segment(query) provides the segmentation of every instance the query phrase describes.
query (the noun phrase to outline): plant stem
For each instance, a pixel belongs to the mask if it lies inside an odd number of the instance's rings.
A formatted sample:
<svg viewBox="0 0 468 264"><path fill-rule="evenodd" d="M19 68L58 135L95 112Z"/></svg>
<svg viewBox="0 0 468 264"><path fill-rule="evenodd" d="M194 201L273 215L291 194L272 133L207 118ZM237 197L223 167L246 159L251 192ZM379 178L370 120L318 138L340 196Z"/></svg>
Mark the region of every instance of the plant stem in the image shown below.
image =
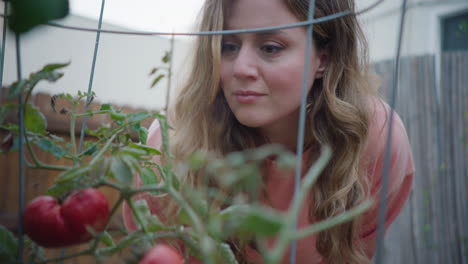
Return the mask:
<svg viewBox="0 0 468 264"><path fill-rule="evenodd" d="M194 226L195 230L200 236L202 238L209 238L206 236L206 232L203 225L201 220L193 209L188 203L180 194L179 192L175 190L170 186L169 186L167 191L169 195L171 195L178 203L184 210L186 210L187 214ZM205 247L201 246L203 258L204 258L205 263L213 263L213 261L210 257L210 252L206 252Z"/></svg>
<svg viewBox="0 0 468 264"><path fill-rule="evenodd" d="M302 181L301 187L298 193L294 196L292 205L290 209L286 218L286 222L284 226L281 231L276 244L273 250L266 255L267 263L278 263L283 255L288 245L293 239L291 234L296 232L293 228L297 220L301 208L309 190L312 185L318 177L320 173L326 165L329 160L331 156L331 150L327 147L323 147L322 153L316 163L311 167Z"/></svg>
<svg viewBox="0 0 468 264"><path fill-rule="evenodd" d="M125 199L132 211L137 221L140 225L144 232L144 233L148 233L148 230L147 230L145 225L144 224L140 214L136 208L131 198L127 198Z"/></svg>
<svg viewBox="0 0 468 264"><path fill-rule="evenodd" d="M117 137L118 133L117 131L116 133L112 135L103 147L93 159L91 160L90 165L91 166L95 164L108 149L111 145L115 138Z"/></svg>
<svg viewBox="0 0 468 264"><path fill-rule="evenodd" d="M29 140L26 132L27 132L25 127L23 127L24 131L25 139L26 146L36 166L32 167L31 165L31 168L35 168L45 169L62 171L70 169L68 168L70 167L46 164L40 161L33 149ZM27 93L26 94L24 102L22 106L24 113L26 113L26 109L27 103L32 93L32 89L29 89Z"/></svg>
<svg viewBox="0 0 468 264"><path fill-rule="evenodd" d="M116 212L122 203L124 199L125 198L121 195L120 194L119 198L111 210L109 217L105 226L103 230L107 230L108 227L111 221L113 216Z"/></svg>
<svg viewBox="0 0 468 264"><path fill-rule="evenodd" d="M366 211L372 205L372 201L367 201L362 204L356 207L351 210L323 221L317 223L307 227L303 228L297 232L290 235L293 240L301 239L314 234L321 231L348 221L352 219Z"/></svg>
<svg viewBox="0 0 468 264"><path fill-rule="evenodd" d="M90 112L78 114L75 114L76 119L77 118L87 116L91 116L97 114L103 114L110 113L110 111L108 110L102 110L100 111Z"/></svg>
<svg viewBox="0 0 468 264"><path fill-rule="evenodd" d="M77 151L75 133L75 128L76 118L75 114L76 108L74 105L71 113L70 116L70 139L72 147L72 153L73 157L75 157L77 155ZM73 161L76 166L76 160L77 159L73 158Z"/></svg>
<svg viewBox="0 0 468 264"><path fill-rule="evenodd" d="M120 191L124 188L118 184L111 181L110 181L103 179L96 185L99 186L107 186L117 190Z"/></svg>
<svg viewBox="0 0 468 264"><path fill-rule="evenodd" d="M130 192L131 195L138 193L144 192L159 191L164 191L165 189L165 184L163 183L164 184L159 184L147 185L134 189L133 188Z"/></svg>
<svg viewBox="0 0 468 264"><path fill-rule="evenodd" d="M93 253L92 249L90 248L87 249L70 255L53 258L47 259L44 260L36 263L37 264L45 264L51 262L57 262L72 258L79 257L77 256L89 255Z"/></svg>

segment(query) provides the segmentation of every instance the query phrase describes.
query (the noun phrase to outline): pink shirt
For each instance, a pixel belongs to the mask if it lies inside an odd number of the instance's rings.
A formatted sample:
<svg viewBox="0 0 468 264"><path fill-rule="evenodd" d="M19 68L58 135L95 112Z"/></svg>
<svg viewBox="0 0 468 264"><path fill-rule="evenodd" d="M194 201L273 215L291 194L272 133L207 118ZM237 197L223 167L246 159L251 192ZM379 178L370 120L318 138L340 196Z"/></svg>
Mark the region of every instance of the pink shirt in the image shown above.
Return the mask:
<svg viewBox="0 0 468 264"><path fill-rule="evenodd" d="M366 167L371 186L371 194L375 202L373 207L363 215L363 228L360 237L365 247L365 251L371 259L375 252L379 195L381 189L387 132L390 112L387 104L376 100L374 104L374 113L371 119L368 134L365 151L363 155L362 165ZM389 187L387 197L387 209L385 225L386 229L392 223L401 210L410 193L414 174L414 168L411 149L405 129L399 116L395 112L393 122L391 146L391 154L389 176ZM262 202L280 211L287 211L294 194L294 171L279 170L274 161L268 159L265 173L269 174L266 184L266 192L269 199ZM297 241L296 263L300 264L327 263L316 250L315 245L316 236L314 235ZM161 146L161 139L158 122L154 122L149 130L148 144L157 147ZM298 228L310 225L307 214L312 199L308 198L304 204L299 217ZM128 229L136 229L128 207L124 206L124 221ZM152 212L157 212L158 205L161 201L149 195L145 195L140 198L148 199ZM255 263L262 263L260 255L254 249L247 249L248 256ZM281 263L289 263L289 251ZM304 152L304 160L307 159L308 152ZM307 168L303 168L303 176ZM137 184L141 184L138 178ZM272 239L270 244L274 243Z"/></svg>

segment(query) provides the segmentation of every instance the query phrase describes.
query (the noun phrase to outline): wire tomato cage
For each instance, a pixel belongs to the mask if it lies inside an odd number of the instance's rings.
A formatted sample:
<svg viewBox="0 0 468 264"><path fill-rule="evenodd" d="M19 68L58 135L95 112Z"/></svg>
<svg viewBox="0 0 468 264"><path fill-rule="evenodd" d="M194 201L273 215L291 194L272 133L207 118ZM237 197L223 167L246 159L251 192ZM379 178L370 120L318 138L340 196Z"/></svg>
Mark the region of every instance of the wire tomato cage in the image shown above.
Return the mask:
<svg viewBox="0 0 468 264"><path fill-rule="evenodd" d="M89 80L88 92L84 111L88 109L91 99L96 62L98 54L101 33L123 35L152 36L204 36L262 32L298 27L307 27L306 46L311 48L313 25L347 16L358 16L368 12L382 4L385 0L379 0L368 6L355 12L351 11L346 11L314 19L315 0L310 1L307 20L302 22L271 27L253 28L249 29L178 33L137 31L123 31L102 29L105 6L105 0L102 0L97 28L93 28L64 25L54 22L49 22L44 25L59 28L66 30L96 32L96 39ZM385 156L382 174L382 185L378 208L378 222L375 263L379 264L383 263L384 237L384 228L387 205L385 197L388 193L390 156L394 109L396 104L401 47L407 7L407 0L402 0L397 43L393 75L393 83L389 93L389 103L391 110L389 114L389 123L385 148ZM309 61L305 59L301 101L297 149L297 161L295 167L295 193L299 189L302 163L306 112L307 74L310 68ZM25 164L24 143L24 112L22 106L18 112L19 127L20 129L19 142L19 219L23 219L25 186L24 171ZM0 15L4 20L1 52L0 59L0 88L2 85L3 79L6 32L6 28L8 17L8 1L5 1L4 12ZM21 81L21 54L20 50L21 40L20 35L16 32L15 40L17 71L17 79ZM21 263L24 247L22 221L18 220L18 259ZM82 151L87 121L87 116L83 119L78 150ZM296 264L296 243L292 242L290 264ZM22 96L21 93L18 97L18 103L22 105ZM310 48L305 51L307 58L310 54ZM2 96L2 89L0 89L0 99Z"/></svg>

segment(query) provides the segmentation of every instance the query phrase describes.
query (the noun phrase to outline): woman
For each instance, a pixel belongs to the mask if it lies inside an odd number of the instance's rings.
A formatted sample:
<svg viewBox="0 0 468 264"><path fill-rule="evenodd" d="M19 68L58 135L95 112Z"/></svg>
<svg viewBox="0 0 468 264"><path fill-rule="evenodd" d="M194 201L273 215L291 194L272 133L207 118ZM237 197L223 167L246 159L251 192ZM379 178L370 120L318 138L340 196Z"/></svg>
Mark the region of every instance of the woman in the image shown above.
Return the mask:
<svg viewBox="0 0 468 264"><path fill-rule="evenodd" d="M171 139L171 150L177 160L183 160L194 151L205 150L221 155L270 143L281 144L292 151L296 151L300 101L305 59L309 60L306 132L304 150L304 172L317 157L320 144L328 144L333 150L332 158L313 187L299 218L299 227L340 214L371 197L379 199L389 107L375 95L376 86L367 69L366 43L356 16L347 16L313 26L313 43L310 57L306 58L306 28L302 27L259 33L238 34L198 38L192 70L186 86L181 90L171 111L171 126L175 127ZM205 0L199 31L230 30L275 26L296 23L307 19L309 0ZM368 263L374 254L377 223L377 208L375 207L359 218L297 242L297 263ZM409 195L414 171L410 148L404 126L396 114L392 134L390 184L387 202L386 228L395 219ZM273 159L267 162L264 192L269 199L262 199L263 203L279 210L287 210L294 193L293 172L283 172L276 167ZM317 0L314 14L316 18L348 10L354 11L354 0ZM242 262L262 263L259 254L250 246L237 252ZM158 146L161 142L157 123L150 128L150 143ZM192 184L199 184L195 175L190 174L185 177ZM158 201L147 196L156 212ZM289 253L282 262L288 263ZM127 216L127 224L131 226L130 220Z"/></svg>

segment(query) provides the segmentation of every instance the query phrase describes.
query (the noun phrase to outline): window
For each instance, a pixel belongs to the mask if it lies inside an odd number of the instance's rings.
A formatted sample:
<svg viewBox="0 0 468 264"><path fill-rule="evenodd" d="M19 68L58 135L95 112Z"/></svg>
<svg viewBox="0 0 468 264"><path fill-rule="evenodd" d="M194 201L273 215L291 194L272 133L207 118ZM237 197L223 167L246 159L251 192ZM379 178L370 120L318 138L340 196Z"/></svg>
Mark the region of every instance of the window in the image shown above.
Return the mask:
<svg viewBox="0 0 468 264"><path fill-rule="evenodd" d="M441 22L442 32L442 51L453 51L468 50L468 10L463 12L463 13L448 17L443 18Z"/></svg>

